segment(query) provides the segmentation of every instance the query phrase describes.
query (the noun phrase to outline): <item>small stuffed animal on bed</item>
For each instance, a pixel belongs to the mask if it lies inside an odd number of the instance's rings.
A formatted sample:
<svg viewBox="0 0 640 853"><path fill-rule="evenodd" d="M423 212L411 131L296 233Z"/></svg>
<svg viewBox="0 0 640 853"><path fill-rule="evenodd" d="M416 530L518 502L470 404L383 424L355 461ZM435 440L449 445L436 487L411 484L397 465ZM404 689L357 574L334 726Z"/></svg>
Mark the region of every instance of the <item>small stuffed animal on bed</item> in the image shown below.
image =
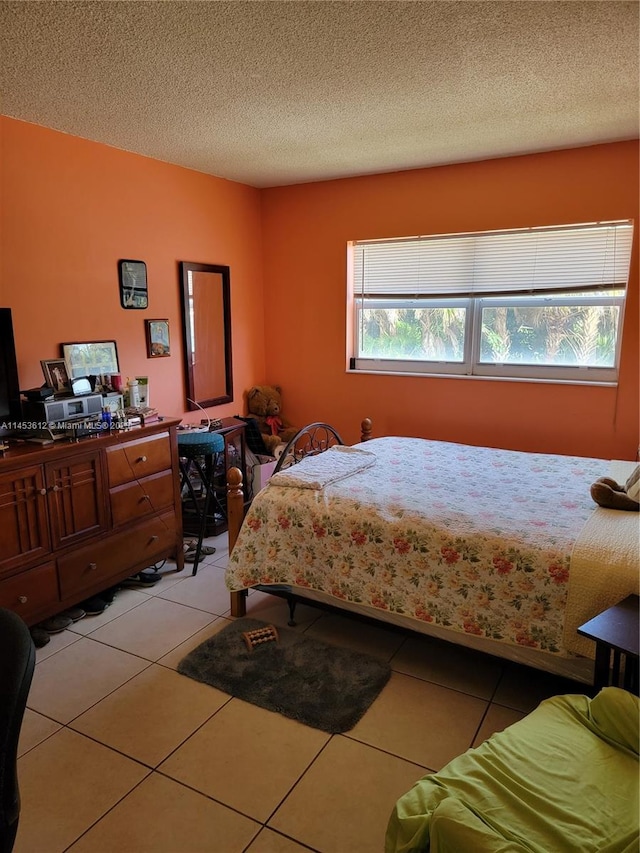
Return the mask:
<svg viewBox="0 0 640 853"><path fill-rule="evenodd" d="M599 478L591 487L591 496L596 503L603 507L636 512L640 510L640 465L638 465L623 486L608 477Z"/></svg>
<svg viewBox="0 0 640 853"><path fill-rule="evenodd" d="M285 444L297 433L298 429L285 419L282 414L281 388L277 386L253 386L247 393L247 405L249 413L254 416L269 452L273 455L275 448L281 444Z"/></svg>

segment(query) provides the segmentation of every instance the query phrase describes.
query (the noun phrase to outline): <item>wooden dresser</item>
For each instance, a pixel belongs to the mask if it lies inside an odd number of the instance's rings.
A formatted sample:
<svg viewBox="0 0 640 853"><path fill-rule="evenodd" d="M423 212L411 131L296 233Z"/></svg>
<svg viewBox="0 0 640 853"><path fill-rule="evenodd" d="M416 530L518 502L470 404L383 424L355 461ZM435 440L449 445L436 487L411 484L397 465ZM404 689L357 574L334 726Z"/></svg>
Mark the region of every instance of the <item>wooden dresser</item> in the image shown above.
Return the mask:
<svg viewBox="0 0 640 853"><path fill-rule="evenodd" d="M168 419L143 427L105 433L74 442L57 441L52 445L13 444L0 458L0 605L18 613L31 626L163 559L175 558L178 571L184 567L176 427L180 421Z"/></svg>

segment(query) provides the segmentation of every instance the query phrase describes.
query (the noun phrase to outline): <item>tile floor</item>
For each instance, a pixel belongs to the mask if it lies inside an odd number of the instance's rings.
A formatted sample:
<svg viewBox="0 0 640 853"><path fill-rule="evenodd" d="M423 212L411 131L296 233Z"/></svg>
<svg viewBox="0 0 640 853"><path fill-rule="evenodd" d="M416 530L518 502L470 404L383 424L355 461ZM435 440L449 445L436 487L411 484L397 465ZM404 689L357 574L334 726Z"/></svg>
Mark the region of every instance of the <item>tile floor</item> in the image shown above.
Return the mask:
<svg viewBox="0 0 640 853"><path fill-rule="evenodd" d="M176 673L176 665L187 652L228 624L231 615L223 576L228 555L225 536L208 541L217 548L192 578L189 565L180 575L167 563L160 583L143 591L122 589L103 614L80 620L37 652L37 664L21 735L19 768L23 812L14 853L144 853L242 853L293 853L310 850L325 853L377 853L382 850L387 819L397 798L422 776L520 718L546 696L561 692L585 692L582 686L452 646L298 605L298 630L390 660L393 672L388 684L358 724L346 734L332 736L254 706ZM289 613L283 601L253 590L248 597L248 615L285 627Z"/></svg>

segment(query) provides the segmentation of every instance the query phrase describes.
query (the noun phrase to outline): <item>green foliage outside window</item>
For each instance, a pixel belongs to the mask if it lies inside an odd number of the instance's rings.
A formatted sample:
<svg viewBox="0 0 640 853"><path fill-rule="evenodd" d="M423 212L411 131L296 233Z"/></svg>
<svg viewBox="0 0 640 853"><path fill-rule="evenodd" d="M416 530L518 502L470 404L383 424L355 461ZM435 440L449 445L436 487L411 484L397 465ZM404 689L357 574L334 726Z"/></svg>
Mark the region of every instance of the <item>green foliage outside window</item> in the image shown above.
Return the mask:
<svg viewBox="0 0 640 853"><path fill-rule="evenodd" d="M610 367L615 364L615 346L619 314L618 305L560 305L546 304L541 306L501 307L484 307L482 311L480 361L486 363L573 365ZM361 314L361 358L463 362L464 358L466 307L411 308L364 308Z"/></svg>

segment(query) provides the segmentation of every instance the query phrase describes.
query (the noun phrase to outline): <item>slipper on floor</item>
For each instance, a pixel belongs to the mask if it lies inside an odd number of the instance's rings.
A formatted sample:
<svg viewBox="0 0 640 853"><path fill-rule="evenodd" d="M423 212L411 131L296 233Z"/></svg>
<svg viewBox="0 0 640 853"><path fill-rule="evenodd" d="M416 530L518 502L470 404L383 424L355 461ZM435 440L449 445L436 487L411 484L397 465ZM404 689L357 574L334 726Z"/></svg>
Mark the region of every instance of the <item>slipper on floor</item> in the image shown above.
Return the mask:
<svg viewBox="0 0 640 853"><path fill-rule="evenodd" d="M184 556L185 562L190 563L194 563L196 555L196 550L186 552ZM205 551L201 551L199 563L203 560L204 557L208 555L208 551L205 555Z"/></svg>
<svg viewBox="0 0 640 853"><path fill-rule="evenodd" d="M189 541L184 544L184 554L186 562L192 562L194 561L197 548L197 541ZM201 545L200 558L214 554L216 551L215 547L206 545Z"/></svg>
<svg viewBox="0 0 640 853"><path fill-rule="evenodd" d="M184 549L185 553L191 552L195 553L197 546L197 540L188 540L184 542ZM210 555L215 553L216 551L215 547L207 545L203 543L201 547L201 555Z"/></svg>

